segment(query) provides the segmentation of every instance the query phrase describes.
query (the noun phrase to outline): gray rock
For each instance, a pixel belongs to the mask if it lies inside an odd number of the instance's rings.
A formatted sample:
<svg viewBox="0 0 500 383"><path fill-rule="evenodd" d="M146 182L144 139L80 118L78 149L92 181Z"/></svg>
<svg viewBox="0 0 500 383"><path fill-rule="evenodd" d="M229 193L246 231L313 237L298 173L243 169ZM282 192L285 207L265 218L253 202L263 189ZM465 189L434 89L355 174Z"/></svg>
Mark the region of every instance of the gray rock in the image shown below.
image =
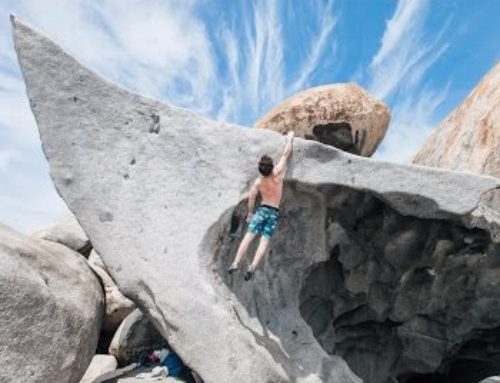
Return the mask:
<svg viewBox="0 0 500 383"><path fill-rule="evenodd" d="M451 359L479 327L487 338L488 330L500 325L496 311L498 295L493 265L499 233L500 215L482 202L483 193L500 186L499 179L423 167L392 164L354 156L315 142L297 139L287 177L282 222L265 261L254 282L244 284L239 275L231 277L224 271L231 261L243 231L246 191L257 173L256 162L262 154L280 155L284 141L280 135L263 129L246 129L202 118L197 114L136 95L103 80L62 51L58 46L18 20L14 20L15 42L28 93L56 188L82 225L121 291L142 309L185 362L207 382L361 382L339 355L344 356L355 371L370 383L386 382L399 374L420 373L424 368L413 371L409 362L418 352L405 349L397 329L402 324L393 319L431 315L447 325L447 347L438 356ZM403 308L412 296L408 283L428 290L426 274L433 275L435 300L426 305L423 299L412 313ZM453 277L453 270L471 271L478 279L478 285ZM408 247L405 240L429 239L423 248ZM402 246L403 260L397 260L397 246ZM473 301L485 291L488 301ZM466 264L470 256L484 260ZM491 316L487 316L488 307L496 307ZM451 240L452 250L442 246ZM352 263L346 254L355 254Z"/></svg>
<svg viewBox="0 0 500 383"><path fill-rule="evenodd" d="M33 238L43 239L62 244L73 250L78 252L85 256L88 256L91 250L91 244L89 240L79 224L75 216L69 213L67 216L48 226L38 230L30 234Z"/></svg>
<svg viewBox="0 0 500 383"><path fill-rule="evenodd" d="M79 382L94 354L98 339L103 307L103 296L99 283L89 267L84 257L62 245L53 242L31 238L18 233L4 225L0 225L0 326L2 333L0 340L0 382L37 382L70 383Z"/></svg>
<svg viewBox="0 0 500 383"><path fill-rule="evenodd" d="M108 372L113 371L117 368L117 360L113 355L99 354L93 357L91 362L80 382L81 383L93 383L95 379L103 374Z"/></svg>
<svg viewBox="0 0 500 383"><path fill-rule="evenodd" d="M115 334L111 342L109 349L109 353L115 356L121 365L126 365L133 362L137 362L138 357L145 352L162 348L167 347L167 343L162 336L147 317L138 309L135 310L129 314L121 324Z"/></svg>
<svg viewBox="0 0 500 383"><path fill-rule="evenodd" d="M119 327L122 322L136 307L134 303L127 298L121 293L113 280L108 273L106 267L98 254L93 249L89 256L88 261L89 265L101 280L104 289L105 297L105 312L102 330L104 331L113 333Z"/></svg>

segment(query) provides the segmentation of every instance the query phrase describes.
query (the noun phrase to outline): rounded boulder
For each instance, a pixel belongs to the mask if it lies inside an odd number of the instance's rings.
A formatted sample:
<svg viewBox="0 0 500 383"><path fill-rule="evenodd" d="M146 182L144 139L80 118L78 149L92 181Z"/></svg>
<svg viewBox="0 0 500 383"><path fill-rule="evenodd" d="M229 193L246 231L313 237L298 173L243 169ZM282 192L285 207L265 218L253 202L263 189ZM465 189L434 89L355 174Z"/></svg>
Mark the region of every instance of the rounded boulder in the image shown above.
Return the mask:
<svg viewBox="0 0 500 383"><path fill-rule="evenodd" d="M381 142L387 130L390 119L390 112L386 105L372 96L364 89L353 83L325 85L311 88L293 96L278 105L256 123L254 127L272 130L281 133L293 131L298 137L315 140L353 154L369 157L373 154Z"/></svg>
<svg viewBox="0 0 500 383"><path fill-rule="evenodd" d="M83 256L58 243L25 236L0 223L0 326L2 333L0 344L0 382L15 382L36 383L40 382L61 383L78 383L94 355L98 340L103 312L103 293L98 281Z"/></svg>

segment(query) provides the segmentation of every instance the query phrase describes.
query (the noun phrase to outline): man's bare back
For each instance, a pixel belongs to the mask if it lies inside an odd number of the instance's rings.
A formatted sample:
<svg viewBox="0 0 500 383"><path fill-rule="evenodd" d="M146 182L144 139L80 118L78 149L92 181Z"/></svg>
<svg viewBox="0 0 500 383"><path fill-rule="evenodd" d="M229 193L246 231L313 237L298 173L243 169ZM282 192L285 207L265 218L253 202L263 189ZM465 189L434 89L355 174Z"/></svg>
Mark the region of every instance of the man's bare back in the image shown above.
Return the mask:
<svg viewBox="0 0 500 383"><path fill-rule="evenodd" d="M262 204L278 208L278 210L281 201L283 190L283 180L284 178L282 174L278 174L274 170L272 175L265 177L260 177L256 183L258 191L261 196Z"/></svg>

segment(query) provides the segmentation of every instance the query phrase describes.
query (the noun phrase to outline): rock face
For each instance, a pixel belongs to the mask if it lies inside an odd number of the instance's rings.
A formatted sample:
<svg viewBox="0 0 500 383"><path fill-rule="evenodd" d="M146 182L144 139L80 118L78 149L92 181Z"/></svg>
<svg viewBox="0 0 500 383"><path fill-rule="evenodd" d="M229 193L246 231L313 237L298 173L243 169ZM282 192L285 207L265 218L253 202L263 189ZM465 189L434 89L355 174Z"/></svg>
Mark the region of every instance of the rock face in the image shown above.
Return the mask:
<svg viewBox="0 0 500 383"><path fill-rule="evenodd" d="M389 109L381 102L372 97L361 87L353 83L326 85L309 89L291 97L277 106L255 124L257 128L268 129L282 133L292 130L300 137L315 140L361 156L371 156L375 151L385 135L390 119Z"/></svg>
<svg viewBox="0 0 500 383"><path fill-rule="evenodd" d="M99 283L82 256L60 244L26 237L3 225L0 225L0 326L2 333L0 340L0 382L37 382L70 383L79 382L94 354L98 339L103 307L103 297Z"/></svg>
<svg viewBox="0 0 500 383"><path fill-rule="evenodd" d="M327 352L342 355L351 368L367 382L389 382L390 375L404 383L417 375L436 374L441 380L428 379L419 381L476 382L487 372L492 373L500 369L499 347L500 299L500 246L491 239L487 231L464 227L456 222L438 219L419 219L402 215L372 195L336 187L327 191L324 204L326 229L325 240L331 258L311 270L300 292L300 305L301 313Z"/></svg>
<svg viewBox="0 0 500 383"><path fill-rule="evenodd" d="M121 293L113 280L109 275L103 262L99 255L93 250L92 250L89 256L88 261L89 265L99 277L104 287L105 299L105 315L102 330L108 332L112 332L116 330L125 317L131 313L136 307L134 303L127 298Z"/></svg>
<svg viewBox="0 0 500 383"><path fill-rule="evenodd" d="M85 256L88 256L91 250L91 245L89 240L76 219L73 214L70 214L60 220L46 227L31 233L31 236L35 238L48 240L54 242L64 245L71 249L80 253Z"/></svg>
<svg viewBox="0 0 500 383"><path fill-rule="evenodd" d="M137 361L137 357L146 351L160 349L168 346L162 336L145 315L137 308L125 318L115 334L109 348L109 353L115 356L122 366Z"/></svg>
<svg viewBox="0 0 500 383"><path fill-rule="evenodd" d="M469 171L500 177L500 63L498 63L482 80L459 107L452 112L432 133L423 146L415 156L412 162L422 165Z"/></svg>
<svg viewBox="0 0 500 383"><path fill-rule="evenodd" d="M243 215L246 193L257 172L256 163L262 154L280 155L284 141L280 135L265 129L246 129L206 119L194 113L136 95L104 81L63 52L56 44L14 19L15 42L28 93L56 188L81 224L121 291L139 306L185 362L207 382L343 382L360 382L339 353L367 383L389 382L398 377L407 382L413 375L438 371L469 346L468 340L491 339L500 325L500 271L497 260L500 216L481 199L500 184L497 178L412 166L386 163L355 156L315 142L297 139L286 179L283 218L264 263L254 282L243 283L240 275L229 277L226 271L245 226Z"/></svg>

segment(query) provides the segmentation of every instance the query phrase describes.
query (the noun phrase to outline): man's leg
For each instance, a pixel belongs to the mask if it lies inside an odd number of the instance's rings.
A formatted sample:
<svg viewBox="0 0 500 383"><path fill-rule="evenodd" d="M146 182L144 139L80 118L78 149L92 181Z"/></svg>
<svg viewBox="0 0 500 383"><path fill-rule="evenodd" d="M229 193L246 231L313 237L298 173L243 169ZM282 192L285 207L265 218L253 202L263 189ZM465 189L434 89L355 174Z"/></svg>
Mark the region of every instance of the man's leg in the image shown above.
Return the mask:
<svg viewBox="0 0 500 383"><path fill-rule="evenodd" d="M269 242L269 238L262 236L258 247L256 252L252 263L247 270L244 276L244 281L248 281L253 278L254 273L265 253L268 247Z"/></svg>
<svg viewBox="0 0 500 383"><path fill-rule="evenodd" d="M254 238L256 234L257 233L247 232L244 237L240 244L235 258L231 266L231 270L237 268L243 257L248 248L249 245Z"/></svg>
<svg viewBox="0 0 500 383"><path fill-rule="evenodd" d="M252 270L256 270L256 269L260 263L263 257L264 256L269 244L269 238L262 236L253 261L251 265Z"/></svg>

